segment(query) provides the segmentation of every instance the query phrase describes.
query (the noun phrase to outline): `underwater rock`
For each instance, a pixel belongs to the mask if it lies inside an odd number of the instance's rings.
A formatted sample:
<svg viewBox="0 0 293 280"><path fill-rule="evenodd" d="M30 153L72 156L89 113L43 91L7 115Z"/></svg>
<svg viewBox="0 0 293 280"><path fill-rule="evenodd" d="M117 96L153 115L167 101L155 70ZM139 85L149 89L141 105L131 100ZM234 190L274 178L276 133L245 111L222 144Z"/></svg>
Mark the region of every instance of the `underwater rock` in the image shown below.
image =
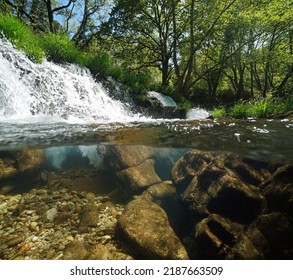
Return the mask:
<svg viewBox="0 0 293 280"><path fill-rule="evenodd" d="M157 174L154 168L155 161L151 159L148 159L139 165L131 167L115 173L115 178L117 179L118 185L120 189L125 196L129 196L133 194L137 194L140 193L148 187L161 182L160 178Z"/></svg>
<svg viewBox="0 0 293 280"><path fill-rule="evenodd" d="M78 232L82 233L83 232L87 232L89 229L89 227L96 227L99 221L99 207L94 204L87 204L83 206L81 210L80 223L78 230Z"/></svg>
<svg viewBox="0 0 293 280"><path fill-rule="evenodd" d="M90 260L110 260L112 259L112 255L109 249L104 245L100 244L96 244L91 247L89 251L89 255L87 259Z"/></svg>
<svg viewBox="0 0 293 280"><path fill-rule="evenodd" d="M78 240L74 240L66 245L63 254L63 259L66 260L86 260L89 253L86 247L85 243L82 242Z"/></svg>
<svg viewBox="0 0 293 280"><path fill-rule="evenodd" d="M230 153L224 153L218 154L195 151L189 153L176 163L173 168L172 173L174 180L179 186L179 193L181 192L181 199L187 203L190 211L202 218L206 217L211 213L216 213L233 221L245 224L250 223L265 206L264 198L261 194L257 186L263 178L247 165L241 162L236 154Z"/></svg>
<svg viewBox="0 0 293 280"><path fill-rule="evenodd" d="M265 214L258 217L255 223L257 228L262 234L264 238L269 244L270 250L264 250L268 248L263 249L264 252L267 258L274 259L291 259L293 255L293 242L292 238L293 232L293 227L291 223L290 224L290 219L288 215L284 213L278 213L274 212L274 213ZM250 237L251 240L254 241L254 239Z"/></svg>
<svg viewBox="0 0 293 280"><path fill-rule="evenodd" d="M163 181L163 182L156 184L155 184L150 187L145 191L142 194L142 196L148 199L162 207L162 205L166 205L171 204L173 203L176 192L176 189L172 182L173 181Z"/></svg>
<svg viewBox="0 0 293 280"><path fill-rule="evenodd" d="M107 146L106 151L104 157L104 164L114 171L119 171L131 167L139 165L149 158L151 158L154 152L154 149L150 147L137 145L110 145L112 146Z"/></svg>
<svg viewBox="0 0 293 280"><path fill-rule="evenodd" d="M31 149L14 152L0 152L0 179L6 179L15 178L21 176L28 176L35 175L41 168L45 162L45 158L44 151L40 149Z"/></svg>
<svg viewBox="0 0 293 280"><path fill-rule="evenodd" d="M210 163L212 159L217 154L210 152L204 152L196 150L193 150L186 153L173 165L172 170L172 177L173 181L176 186L183 186L185 189L192 179L199 171L202 167Z"/></svg>
<svg viewBox="0 0 293 280"><path fill-rule="evenodd" d="M230 253L226 256L226 259L241 260L253 260L264 259L264 257L263 253L257 250L257 249L249 238L244 233L239 239L236 244L232 249Z"/></svg>
<svg viewBox="0 0 293 280"><path fill-rule="evenodd" d="M179 260L188 259L187 253L183 245L169 224L167 216L163 209L156 204L145 198L140 197L128 203L117 222L117 234L126 242L134 248L135 248L142 258L153 259L177 259Z"/></svg>
<svg viewBox="0 0 293 280"><path fill-rule="evenodd" d="M261 187L263 193L268 203L268 207L273 211L279 211L288 213L292 218L293 214L293 165L285 165L285 166L278 168L276 172L273 175L271 179L264 183Z"/></svg>
<svg viewBox="0 0 293 280"><path fill-rule="evenodd" d="M197 245L198 254L201 258L208 259L220 259L224 258L231 249L236 242L238 237L243 229L241 225L233 223L217 214L212 214L207 218L203 219L201 222L196 225L195 230L195 238Z"/></svg>
<svg viewBox="0 0 293 280"><path fill-rule="evenodd" d="M176 194L183 202L194 224L195 232L195 239L198 249L198 258L233 259L292 259L293 251L292 230L293 194L292 179L293 167L288 165L282 166L275 164L265 163L239 157L237 154L224 152L218 153L204 152L195 150L187 153L175 163L172 169L172 175L176 188Z"/></svg>

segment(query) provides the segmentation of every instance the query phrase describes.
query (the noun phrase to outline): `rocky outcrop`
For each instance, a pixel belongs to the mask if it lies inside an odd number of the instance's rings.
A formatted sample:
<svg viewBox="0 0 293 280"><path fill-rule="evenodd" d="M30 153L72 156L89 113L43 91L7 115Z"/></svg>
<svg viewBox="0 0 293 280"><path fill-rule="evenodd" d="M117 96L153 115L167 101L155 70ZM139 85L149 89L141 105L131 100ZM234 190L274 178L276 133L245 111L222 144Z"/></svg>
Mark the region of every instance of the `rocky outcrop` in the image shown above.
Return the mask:
<svg viewBox="0 0 293 280"><path fill-rule="evenodd" d="M34 180L37 174L44 165L45 159L44 151L40 149L29 149L21 151L10 151L8 152L0 151L0 193L4 193L19 185L17 184L25 178L27 183L28 184Z"/></svg>
<svg viewBox="0 0 293 280"><path fill-rule="evenodd" d="M157 174L155 167L154 153L154 149L146 146L132 145L119 145L115 146L108 146L104 156L104 162L109 168L113 173L117 187L121 193L121 195L125 198L131 197L132 195L141 193L150 186L161 182L161 178Z"/></svg>
<svg viewBox="0 0 293 280"><path fill-rule="evenodd" d="M176 259L180 260L189 258L183 245L171 227L168 221L168 218L164 210L150 200L143 197L139 197L128 204L125 208L121 216L118 220L117 227L117 234L137 252L139 258L154 259Z"/></svg>
<svg viewBox="0 0 293 280"><path fill-rule="evenodd" d="M184 203L194 227L193 235L196 243L197 252L193 254L199 258L214 259L252 259L293 258L293 243L289 236L292 236L292 209L293 193L292 177L293 171L292 166L282 166L259 162L253 160L240 158L236 153L224 153L206 152L194 150L187 153L174 164L172 171L173 181L177 187L176 192L177 197Z"/></svg>
<svg viewBox="0 0 293 280"><path fill-rule="evenodd" d="M178 185L182 193L180 194L183 201L187 203L189 210L199 217L207 217L209 214L216 213L235 222L239 222L244 224L251 222L264 207L264 197L261 195L257 186L263 179L260 175L243 162L241 162L236 154L229 153L225 154L207 153L197 151L193 151L188 153L175 164L172 173L174 181Z"/></svg>

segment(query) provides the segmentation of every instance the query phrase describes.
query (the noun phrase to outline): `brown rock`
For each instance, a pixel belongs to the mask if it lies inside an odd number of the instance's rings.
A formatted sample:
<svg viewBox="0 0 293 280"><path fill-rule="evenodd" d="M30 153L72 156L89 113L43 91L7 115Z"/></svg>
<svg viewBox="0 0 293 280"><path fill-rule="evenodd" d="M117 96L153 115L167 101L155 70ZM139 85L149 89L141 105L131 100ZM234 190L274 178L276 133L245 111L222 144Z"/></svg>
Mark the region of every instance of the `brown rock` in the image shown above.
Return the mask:
<svg viewBox="0 0 293 280"><path fill-rule="evenodd" d="M226 259L245 260L251 260L264 259L264 256L262 252L258 251L249 238L244 234L242 236L235 246L228 255Z"/></svg>
<svg viewBox="0 0 293 280"><path fill-rule="evenodd" d="M237 241L239 235L243 227L234 223L232 223L228 220L216 214L211 214L208 218L204 219L196 225L195 232L195 239L197 243L198 251L199 258L208 259L221 259L225 257Z"/></svg>
<svg viewBox="0 0 293 280"><path fill-rule="evenodd" d="M285 212L292 217L293 215L293 165L286 165L281 167L276 171L271 179L264 183L262 187L262 191L266 198L268 203L269 208L273 211Z"/></svg>
<svg viewBox="0 0 293 280"><path fill-rule="evenodd" d="M142 196L156 203L161 206L163 204L168 204L173 202L176 193L176 189L172 182L173 181L166 181L153 185L143 192Z"/></svg>
<svg viewBox="0 0 293 280"><path fill-rule="evenodd" d="M85 244L83 242L76 240L74 240L66 245L63 254L63 259L66 260L86 260L89 253L87 249Z"/></svg>
<svg viewBox="0 0 293 280"><path fill-rule="evenodd" d="M88 231L89 229L89 227L96 227L99 221L99 208L94 204L87 204L82 207L80 215L80 226L79 224L78 232L83 233Z"/></svg>
<svg viewBox="0 0 293 280"><path fill-rule="evenodd" d="M125 169L116 173L115 176L120 185L120 187L128 193L132 194L141 192L148 187L157 183L160 183L161 181L154 168L154 160L148 159L139 165Z"/></svg>
<svg viewBox="0 0 293 280"><path fill-rule="evenodd" d="M92 247L89 251L89 255L87 259L90 260L111 260L113 257L111 253L108 248L104 245L100 244L97 244L93 246Z"/></svg>
<svg viewBox="0 0 293 280"><path fill-rule="evenodd" d="M107 146L106 153L104 156L104 163L114 171L120 171L120 170L139 165L146 160L152 157L153 152L153 148L147 146L135 145L114 145L112 146Z"/></svg>
<svg viewBox="0 0 293 280"><path fill-rule="evenodd" d="M203 152L195 150L188 152L175 163L172 169L172 176L173 182L177 185L183 185L186 187L190 182L195 175L200 171L202 167L210 163L212 159L215 155L215 153L207 152Z"/></svg>
<svg viewBox="0 0 293 280"><path fill-rule="evenodd" d="M270 244L271 250L267 253L267 257L271 259L292 259L293 255L293 238L292 240L293 232L293 227L291 223L288 215L284 213L272 213L259 216L256 222L257 227L259 230Z"/></svg>
<svg viewBox="0 0 293 280"><path fill-rule="evenodd" d="M158 205L143 197L140 197L128 203L119 219L117 225L118 232L124 241L128 243L144 258L153 259L189 259L186 250L177 236L174 232L170 225L166 214Z"/></svg>
<svg viewBox="0 0 293 280"><path fill-rule="evenodd" d="M14 178L21 175L29 175L34 174L40 170L44 163L45 159L44 150L38 149L29 149L15 152L0 152L0 180L3 179Z"/></svg>
<svg viewBox="0 0 293 280"><path fill-rule="evenodd" d="M262 176L246 164L242 162L240 158L235 154L231 153L221 153L217 154L208 152L206 153L197 151L193 151L186 154L174 167L172 172L174 181L179 183L179 193L183 201L187 203L189 210L200 218L206 217L211 213L217 213L236 222L245 223L249 223L264 209L265 205L264 197L262 196L258 187L254 186L259 184L262 180ZM187 186L187 177L192 175L194 177L188 179L189 182ZM185 176L183 172L187 172Z"/></svg>

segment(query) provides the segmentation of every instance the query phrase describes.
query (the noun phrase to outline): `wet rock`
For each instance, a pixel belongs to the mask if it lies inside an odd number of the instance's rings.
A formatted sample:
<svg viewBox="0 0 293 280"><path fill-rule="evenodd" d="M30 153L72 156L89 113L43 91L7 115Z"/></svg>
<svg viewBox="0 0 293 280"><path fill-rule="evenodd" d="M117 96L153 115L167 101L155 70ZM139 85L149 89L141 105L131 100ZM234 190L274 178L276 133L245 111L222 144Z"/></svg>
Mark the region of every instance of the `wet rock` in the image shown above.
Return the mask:
<svg viewBox="0 0 293 280"><path fill-rule="evenodd" d="M108 260L112 259L112 255L109 249L104 245L100 244L97 244L93 246L92 247L89 251L89 255L87 259L90 260Z"/></svg>
<svg viewBox="0 0 293 280"><path fill-rule="evenodd" d="M22 236L13 236L11 237L10 237L4 241L4 245L9 248L10 247L16 246L17 245L24 241L24 237Z"/></svg>
<svg viewBox="0 0 293 280"><path fill-rule="evenodd" d="M154 151L151 147L136 145L112 145L107 147L106 153L104 156L104 162L108 167L114 171L119 171L131 167L139 165L148 159L152 157Z"/></svg>
<svg viewBox="0 0 293 280"><path fill-rule="evenodd" d="M24 180L27 185L33 182L36 183L41 180L36 176L43 166L45 161L44 151L39 149L27 149L27 150L8 152L1 151L0 154L0 193L7 193L18 187L24 188ZM1 181L4 180L3 183Z"/></svg>
<svg viewBox="0 0 293 280"><path fill-rule="evenodd" d="M231 249L237 241L237 239L240 234L243 227L234 223L232 223L228 220L216 214L212 214L207 218L203 219L201 222L196 225L195 232L195 238L197 245L198 254L199 258L208 259L223 259Z"/></svg>
<svg viewBox="0 0 293 280"><path fill-rule="evenodd" d="M31 222L29 226L29 228L31 231L35 231L37 229L38 223L36 222Z"/></svg>
<svg viewBox="0 0 293 280"><path fill-rule="evenodd" d="M161 180L157 174L154 168L154 160L150 159L144 161L144 162L137 166L130 167L114 174L120 186L119 187L123 189L123 192L132 194L141 192L148 187L157 183L161 182Z"/></svg>
<svg viewBox="0 0 293 280"><path fill-rule="evenodd" d="M86 260L89 253L86 247L85 243L82 242L77 240L74 240L66 245L63 254L63 259L66 260Z"/></svg>
<svg viewBox="0 0 293 280"><path fill-rule="evenodd" d="M255 189L244 184L239 180L229 176L224 175L219 181L221 188L209 199L208 204L208 211L211 213L217 213L234 221L239 222L245 224L252 222L265 206L265 202L263 196Z"/></svg>
<svg viewBox="0 0 293 280"><path fill-rule="evenodd" d="M292 218L293 214L293 165L285 165L285 166L278 168L271 179L264 183L261 187L263 193L266 198L269 208L273 211L287 212Z"/></svg>
<svg viewBox="0 0 293 280"><path fill-rule="evenodd" d="M18 169L20 173L26 173L30 174L40 170L42 166L43 166L45 161L45 157L44 150L40 149L32 149L30 150L24 150L19 153L17 159Z"/></svg>
<svg viewBox="0 0 293 280"><path fill-rule="evenodd" d="M154 259L188 259L187 253L183 245L169 224L166 213L158 205L143 197L139 197L128 204L125 208L117 223L117 228L119 236L126 242L134 248L136 249L143 258Z"/></svg>
<svg viewBox="0 0 293 280"><path fill-rule="evenodd" d="M175 163L172 169L172 179L176 186L183 186L184 189L188 184L189 184L192 179L201 169L202 168L211 162L212 158L217 155L215 153L198 151L197 150L193 150L188 152Z"/></svg>
<svg viewBox="0 0 293 280"><path fill-rule="evenodd" d="M249 238L244 234L243 234L235 246L227 256L226 259L243 260L253 260L264 259L264 257L263 253L257 250L257 249Z"/></svg>
<svg viewBox="0 0 293 280"><path fill-rule="evenodd" d="M47 219L49 222L53 222L54 220L57 216L58 212L56 208L52 208L48 210L45 214L46 221Z"/></svg>
<svg viewBox="0 0 293 280"><path fill-rule="evenodd" d="M174 182L178 184L178 193L183 201L187 204L190 211L199 218L204 218L213 213L219 214L234 221L246 224L251 222L265 207L265 201L257 185L262 181L262 177L252 168L242 162L238 155L231 153L214 153L198 151L193 151L188 153L175 164L172 170L173 178Z"/></svg>
<svg viewBox="0 0 293 280"><path fill-rule="evenodd" d="M175 199L176 189L172 182L173 181L166 181L153 185L147 189L147 190L142 193L142 197L144 197L159 205L161 207L166 211L168 215L174 210L176 211L175 206Z"/></svg>
<svg viewBox="0 0 293 280"><path fill-rule="evenodd" d="M267 258L274 259L291 259L293 256L293 242L292 238L293 232L293 228L288 215L284 213L270 213L263 215L259 216L256 221L256 225L258 229L263 235L270 245L271 250L266 253Z"/></svg>
<svg viewBox="0 0 293 280"><path fill-rule="evenodd" d="M80 226L79 224L78 232L83 233L81 232L86 232L88 231L90 227L96 227L99 222L99 208L94 204L87 204L82 207L80 215Z"/></svg>

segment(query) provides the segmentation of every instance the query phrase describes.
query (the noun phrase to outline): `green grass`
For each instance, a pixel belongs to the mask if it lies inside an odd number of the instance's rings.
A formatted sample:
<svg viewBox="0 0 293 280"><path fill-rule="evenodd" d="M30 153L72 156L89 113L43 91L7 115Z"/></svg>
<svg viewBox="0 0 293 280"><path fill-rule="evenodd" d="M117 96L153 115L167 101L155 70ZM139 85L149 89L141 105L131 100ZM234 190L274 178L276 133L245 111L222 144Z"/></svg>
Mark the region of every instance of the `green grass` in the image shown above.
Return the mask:
<svg viewBox="0 0 293 280"><path fill-rule="evenodd" d="M233 106L228 113L228 115L234 118L241 119L247 118L249 115L249 109L248 105L244 101L240 101Z"/></svg>
<svg viewBox="0 0 293 280"><path fill-rule="evenodd" d="M223 107L214 108L212 112L212 116L219 119L228 116L238 119L245 119L249 117L258 118L265 118L284 113L293 110L293 96L288 96L285 98L259 98L248 101L240 101L232 106L230 109L226 109Z"/></svg>
<svg viewBox="0 0 293 280"><path fill-rule="evenodd" d="M223 107L217 107L219 108L214 108L211 113L212 117L218 119L220 119L226 116L226 109Z"/></svg>
<svg viewBox="0 0 293 280"><path fill-rule="evenodd" d="M0 36L3 36L11 42L18 49L23 51L27 54L29 58L36 62L41 62L44 56L44 52L41 45L38 37L23 23L17 19L11 16L0 14Z"/></svg>
<svg viewBox="0 0 293 280"><path fill-rule="evenodd" d="M51 33L47 33L47 34L42 35L41 40L42 38L42 46L48 59L58 63L68 62L71 63L83 64L84 62L84 57L83 53L79 50L77 48L69 38L65 35L55 34Z"/></svg>

